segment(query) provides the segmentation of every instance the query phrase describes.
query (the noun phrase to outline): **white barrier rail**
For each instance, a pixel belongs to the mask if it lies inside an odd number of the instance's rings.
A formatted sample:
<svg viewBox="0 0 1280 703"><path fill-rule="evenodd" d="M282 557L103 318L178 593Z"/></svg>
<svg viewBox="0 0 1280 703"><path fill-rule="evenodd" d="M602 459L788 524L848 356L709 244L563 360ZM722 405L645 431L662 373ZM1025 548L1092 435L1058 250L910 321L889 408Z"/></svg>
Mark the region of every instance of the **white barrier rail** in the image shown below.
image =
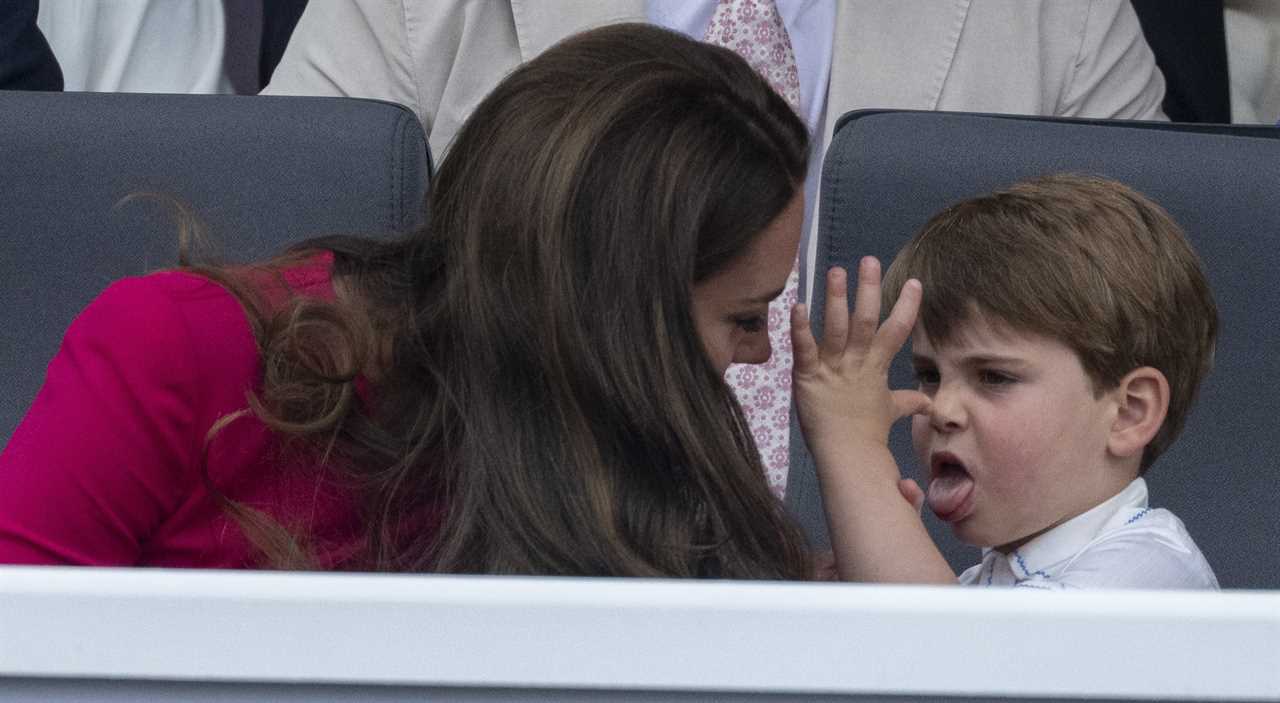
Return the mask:
<svg viewBox="0 0 1280 703"><path fill-rule="evenodd" d="M975 697L1280 700L1280 592L1097 592L1071 593L931 587L600 579L360 575L24 567L0 567L0 676L14 680L120 680L473 688Z"/></svg>

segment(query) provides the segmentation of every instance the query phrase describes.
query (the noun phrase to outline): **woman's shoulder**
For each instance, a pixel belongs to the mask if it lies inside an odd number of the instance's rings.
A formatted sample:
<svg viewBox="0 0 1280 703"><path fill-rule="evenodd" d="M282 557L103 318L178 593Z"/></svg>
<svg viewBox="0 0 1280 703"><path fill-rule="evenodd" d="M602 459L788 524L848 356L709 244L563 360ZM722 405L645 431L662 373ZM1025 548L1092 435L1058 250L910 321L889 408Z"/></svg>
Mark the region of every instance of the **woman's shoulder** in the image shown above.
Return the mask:
<svg viewBox="0 0 1280 703"><path fill-rule="evenodd" d="M257 346L244 308L230 291L208 278L187 271L166 271L118 280L106 288L77 317L66 332L58 353L49 368L46 384L76 381L76 385L111 378L130 379L128 391L147 407L168 397L184 406L194 419L226 412L243 403L244 391L256 380L258 364Z"/></svg>
<svg viewBox="0 0 1280 703"><path fill-rule="evenodd" d="M197 270L169 269L133 277L119 279L107 287L94 302L121 303L146 307L165 306L172 303L188 306L215 305L234 299L234 295L221 283ZM270 297L283 293L326 299L332 298L332 269L335 257L329 250L297 256L278 266L254 266L232 267L225 269L226 277L240 279L249 289Z"/></svg>
<svg viewBox="0 0 1280 703"><path fill-rule="evenodd" d="M244 300L222 283L196 271L167 270L140 276L121 279L108 286L78 317L71 330L81 332L105 326L124 344L165 346L182 338L193 343L192 353L200 357L204 349L225 347L228 341L239 341L255 352ZM333 255L324 251L280 270L260 270L249 268L227 271L229 277L243 276L244 292L259 295L272 307L296 296L326 300L333 298L331 274Z"/></svg>
<svg viewBox="0 0 1280 703"><path fill-rule="evenodd" d="M154 381L178 381L206 388L215 395L213 412L228 412L227 404L242 405L245 391L258 380L260 362L258 348L248 314L251 304L218 281L196 271L170 270L117 280L105 289L79 315L68 330L63 342L63 353L92 352L93 356L110 358L112 366L143 368ZM277 271L250 268L226 270L224 274L245 284L242 293L258 296L271 307L293 297L332 299L332 254L326 252L302 260Z"/></svg>
<svg viewBox="0 0 1280 703"><path fill-rule="evenodd" d="M181 351L195 351L201 348L197 340L227 340L227 335L249 330L243 308L229 290L206 277L186 271L166 271L115 281L95 298L76 319L68 332L68 341L84 337L109 339L115 347L133 348L148 355L171 352L176 345L190 348Z"/></svg>

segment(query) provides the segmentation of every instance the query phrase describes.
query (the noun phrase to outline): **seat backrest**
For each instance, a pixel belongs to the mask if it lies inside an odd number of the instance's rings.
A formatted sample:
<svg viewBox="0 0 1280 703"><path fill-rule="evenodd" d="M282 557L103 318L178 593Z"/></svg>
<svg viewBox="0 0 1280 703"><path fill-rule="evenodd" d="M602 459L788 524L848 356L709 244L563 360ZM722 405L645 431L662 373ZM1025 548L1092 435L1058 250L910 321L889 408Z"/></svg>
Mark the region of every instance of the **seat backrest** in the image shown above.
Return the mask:
<svg viewBox="0 0 1280 703"><path fill-rule="evenodd" d="M112 280L176 264L178 224L163 200L127 197L152 192L188 207L204 225L213 248L228 262L263 258L307 237L338 233L385 235L409 229L420 219L431 166L423 130L411 111L387 102L339 98L0 92L0 212L3 218L0 246L0 364L4 374L0 402L0 446L4 445L42 383L46 367L73 317Z"/></svg>
<svg viewBox="0 0 1280 703"><path fill-rule="evenodd" d="M1226 588L1280 588L1280 501L1275 500L1275 486L1280 483L1280 392L1270 386L1280 383L1280 328L1273 320L1280 298L1280 129L1267 127L1187 127L1116 121L1046 119L948 113L871 111L846 115L839 125L824 166L816 272L834 265L852 267L860 256L870 254L887 263L929 217L949 204L1038 175L1060 172L1092 173L1125 182L1163 205L1184 228L1203 261L1219 309L1221 324L1214 369L1204 383L1181 438L1147 473L1152 505L1172 509L1185 523ZM818 545L828 543L814 467L793 417L788 504ZM978 562L979 550L962 544L925 510L929 530L957 571ZM906 476L924 480L911 451L907 422L895 426L890 445ZM897 358L890 382L897 388L913 384L906 353ZM825 291L815 285L812 308L818 330Z"/></svg>

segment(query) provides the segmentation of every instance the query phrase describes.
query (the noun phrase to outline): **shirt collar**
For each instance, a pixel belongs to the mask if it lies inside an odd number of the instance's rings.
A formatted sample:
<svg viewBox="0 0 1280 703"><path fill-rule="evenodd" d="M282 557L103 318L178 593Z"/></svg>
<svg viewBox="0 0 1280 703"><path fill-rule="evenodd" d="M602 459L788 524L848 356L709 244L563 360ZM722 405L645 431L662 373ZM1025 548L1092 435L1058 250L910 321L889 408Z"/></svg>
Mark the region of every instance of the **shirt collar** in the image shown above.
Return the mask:
<svg viewBox="0 0 1280 703"><path fill-rule="evenodd" d="M1019 581L1037 576L1048 577L1053 575L1053 569L1080 551L1107 528L1129 521L1145 512L1148 506L1148 490L1144 479L1139 477L1114 496L1091 509L1045 532L1004 556L1010 569Z"/></svg>

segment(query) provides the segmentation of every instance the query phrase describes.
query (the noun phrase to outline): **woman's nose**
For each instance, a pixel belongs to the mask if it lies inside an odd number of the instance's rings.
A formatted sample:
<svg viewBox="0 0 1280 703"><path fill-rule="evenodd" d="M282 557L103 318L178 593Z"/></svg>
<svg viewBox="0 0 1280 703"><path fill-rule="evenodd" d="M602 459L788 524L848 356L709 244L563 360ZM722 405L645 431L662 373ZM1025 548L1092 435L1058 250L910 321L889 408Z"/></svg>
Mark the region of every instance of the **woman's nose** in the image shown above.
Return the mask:
<svg viewBox="0 0 1280 703"><path fill-rule="evenodd" d="M761 364L767 362L771 357L771 344L768 331L763 330L750 335L739 343L732 362L743 364Z"/></svg>

